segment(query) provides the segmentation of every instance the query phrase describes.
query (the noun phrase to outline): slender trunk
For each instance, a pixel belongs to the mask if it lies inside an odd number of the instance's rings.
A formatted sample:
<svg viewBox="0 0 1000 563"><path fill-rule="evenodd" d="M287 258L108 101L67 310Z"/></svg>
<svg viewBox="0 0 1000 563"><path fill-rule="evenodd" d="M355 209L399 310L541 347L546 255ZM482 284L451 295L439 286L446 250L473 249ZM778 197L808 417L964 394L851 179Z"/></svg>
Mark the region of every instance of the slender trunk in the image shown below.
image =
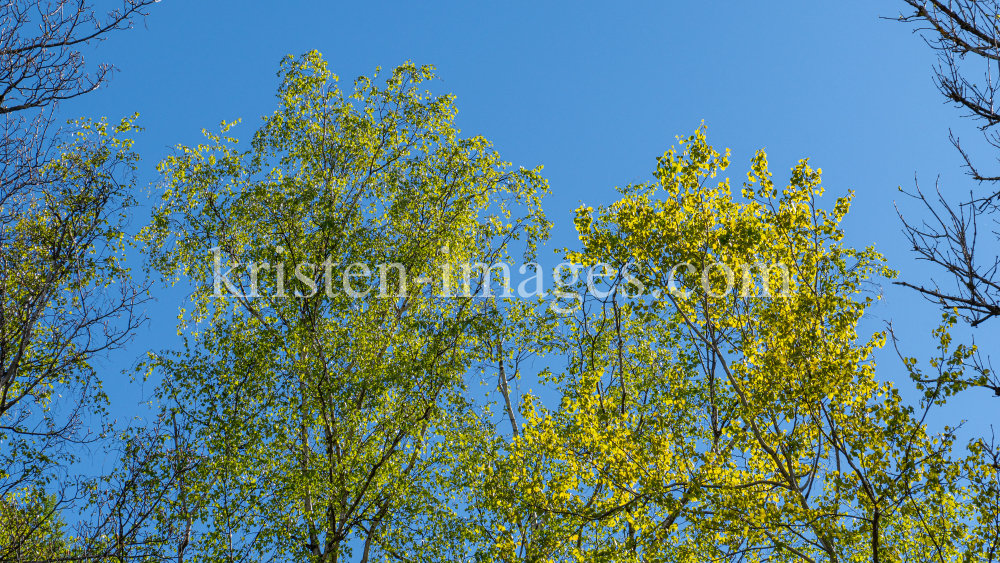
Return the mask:
<svg viewBox="0 0 1000 563"><path fill-rule="evenodd" d="M375 536L377 532L377 524L373 524L368 533L364 546L362 557L360 563L369 563L370 559L370 552L372 543Z"/></svg>
<svg viewBox="0 0 1000 563"><path fill-rule="evenodd" d="M178 473L179 493L184 524L184 528L178 539L177 554L177 563L183 563L186 549L189 544L193 522L192 517L189 511L187 502L185 474L186 468L186 460L184 456L184 449L180 442L180 436L176 421L176 414L172 418L174 434L174 441L177 454L177 462L174 470Z"/></svg>
<svg viewBox="0 0 1000 563"><path fill-rule="evenodd" d="M875 509L872 526L872 559L873 563L879 563L879 535L880 513L879 509L876 507Z"/></svg>
<svg viewBox="0 0 1000 563"><path fill-rule="evenodd" d="M309 548L319 563L323 560L317 531L313 519L313 505L310 492L308 474L309 454L308 431L306 423L306 386L304 380L300 379L299 387L300 395L300 437L302 450L300 463L305 481L305 490L303 496L303 505L309 536Z"/></svg>
<svg viewBox="0 0 1000 563"><path fill-rule="evenodd" d="M505 406L509 417L514 437L518 437L518 430L517 423L510 399L504 360L503 355L503 348L502 343L498 343L497 347L499 367L499 387L505 402Z"/></svg>

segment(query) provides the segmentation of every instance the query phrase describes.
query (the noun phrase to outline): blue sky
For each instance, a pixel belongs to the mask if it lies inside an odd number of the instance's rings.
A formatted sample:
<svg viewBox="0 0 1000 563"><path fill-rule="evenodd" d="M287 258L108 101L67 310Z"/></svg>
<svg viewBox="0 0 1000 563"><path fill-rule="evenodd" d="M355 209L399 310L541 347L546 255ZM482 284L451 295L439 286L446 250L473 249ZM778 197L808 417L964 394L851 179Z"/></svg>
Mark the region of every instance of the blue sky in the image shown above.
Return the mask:
<svg viewBox="0 0 1000 563"><path fill-rule="evenodd" d="M972 122L944 102L931 81L933 54L909 25L878 19L900 14L902 0L737 2L730 1L614 3L440 2L383 2L376 4L290 0L272 1L165 0L152 8L146 27L115 35L87 54L88 62L113 62L120 71L106 89L63 105L62 116L119 117L138 111L144 128L137 145L143 156L142 186L156 182L155 164L177 143L199 143L202 128L216 129L220 121L243 118L235 136L249 138L264 115L274 111L278 64L282 56L319 49L347 88L354 77L405 62L435 65L441 78L431 90L457 94L458 122L465 134L486 136L506 160L529 167L542 164L553 191L544 206L555 227L551 249L573 244L572 209L583 203L595 206L615 200L615 186L651 179L656 157L705 121L711 144L734 151L728 174L738 186L756 149L766 146L776 182L786 181L788 169L801 157L822 168L829 202L851 189L858 193L845 227L852 245L876 244L904 278L924 282L931 272L908 251L894 207L897 200L916 218L921 210L903 199L896 186L912 187L915 174L928 189L939 176L943 192L957 199L976 186L961 174L959 157L947 140L950 127L978 154L991 160ZM932 350L931 330L941 317L937 309L908 290L886 286L886 300L863 325L870 334L892 319L908 354L924 360ZM134 346L107 361L105 379L116 402L134 404L141 393L116 374L147 349L173 345L179 292L162 292ZM941 420L970 419L970 430L984 430L997 403L987 392L969 392ZM890 348L880 353L880 376L904 383L901 365ZM997 350L996 321L975 331L978 343Z"/></svg>

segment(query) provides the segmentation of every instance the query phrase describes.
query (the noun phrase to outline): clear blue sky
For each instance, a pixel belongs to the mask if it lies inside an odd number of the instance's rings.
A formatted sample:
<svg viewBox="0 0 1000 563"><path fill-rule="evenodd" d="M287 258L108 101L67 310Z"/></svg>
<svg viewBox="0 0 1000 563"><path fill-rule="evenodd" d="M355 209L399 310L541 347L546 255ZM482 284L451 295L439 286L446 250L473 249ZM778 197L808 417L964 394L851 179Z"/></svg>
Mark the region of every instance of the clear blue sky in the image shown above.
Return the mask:
<svg viewBox="0 0 1000 563"><path fill-rule="evenodd" d="M829 201L853 188L858 194L846 226L850 244L876 244L905 279L926 280L929 273L908 250L893 205L901 198L896 186L912 187L915 173L928 189L940 174L942 189L957 199L976 186L960 173L958 156L947 141L949 126L988 159L972 123L943 101L930 80L934 56L910 26L878 18L900 14L902 0L833 1L565 2L395 2L271 1L165 0L152 8L146 27L115 35L87 54L88 62L112 62L121 70L106 89L63 105L62 116L121 117L137 110L146 129L137 143L143 157L142 185L157 181L154 166L177 143L198 143L202 127L215 130L221 120L243 119L235 135L248 139L264 115L275 110L278 62L283 56L319 49L347 88L354 77L408 61L436 65L441 79L431 89L456 94L462 131L487 136L505 159L524 167L543 164L554 194L543 205L555 225L553 248L574 243L570 211L582 202L594 206L615 200L614 186L650 179L656 158L674 142L674 135L689 135L704 119L714 146L732 148L734 159L728 174L738 185L756 148L766 147L777 182L787 180L787 170L801 157L822 168ZM925 359L933 349L929 333L941 316L936 308L909 291L888 286L885 300L863 327L870 334L891 318L909 354ZM103 378L122 408L140 395L118 372L147 349L173 345L179 293L161 292L159 303L149 310L152 321L128 352L113 357ZM968 417L971 428L984 429L1000 402L977 390L958 400L948 422ZM902 368L891 348L880 353L880 376L905 383ZM999 321L976 330L976 339L1000 358Z"/></svg>

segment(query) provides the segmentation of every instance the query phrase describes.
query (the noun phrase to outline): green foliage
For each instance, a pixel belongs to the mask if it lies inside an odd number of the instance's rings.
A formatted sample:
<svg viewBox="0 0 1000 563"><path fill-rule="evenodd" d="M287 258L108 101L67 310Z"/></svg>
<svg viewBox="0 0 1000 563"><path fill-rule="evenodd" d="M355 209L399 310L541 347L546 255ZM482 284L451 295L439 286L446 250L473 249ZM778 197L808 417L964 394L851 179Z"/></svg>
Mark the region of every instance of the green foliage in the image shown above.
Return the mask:
<svg viewBox="0 0 1000 563"><path fill-rule="evenodd" d="M88 496L96 480L72 476L69 469L77 460L79 444L91 443L108 437L107 400L96 365L102 354L124 345L143 318L137 308L144 301L143 288L134 284L123 259L138 156L128 135L138 130L131 116L114 125L101 121L79 120L49 140L46 153L9 163L12 180L3 184L0 211L0 521L0 560L42 560L68 557L61 512Z"/></svg>
<svg viewBox="0 0 1000 563"><path fill-rule="evenodd" d="M492 350L491 336L503 313L469 297L441 297L441 287L455 292L445 279L446 263L511 261L514 240L522 240L529 258L549 227L538 203L548 187L537 170L511 169L482 137L460 138L454 124L453 96L434 96L418 88L433 77L433 68L407 64L393 70L381 86L377 78L358 78L350 95L343 94L317 52L282 63L279 109L267 118L246 152L237 151L235 138L209 134L207 144L179 151L160 165L168 183L152 223L144 232L153 265L166 276L188 275L194 282L193 309L181 319L196 329L186 353L153 357L146 367L164 374L160 397L179 422L176 451L192 460L193 469L183 476L170 517L182 522L194 518L205 528L189 549L201 561L276 555L334 561L354 554L364 559L409 551L423 560L446 558L455 545L459 523L451 489L440 484L440 469L449 457L444 435L462 430L468 408L463 375L484 349ZM315 263L316 291L297 281L279 289L277 276L260 274L260 297L253 297L244 277L238 291L215 295L213 248L242 263L287 264L289 276L297 263ZM343 268L355 262L367 265L402 263L411 281L425 276L433 282L402 291L394 277L389 297L379 297L378 277L348 279L363 297L353 298L344 291Z"/></svg>
<svg viewBox="0 0 1000 563"><path fill-rule="evenodd" d="M67 537L65 530L66 525L57 509L57 500L52 496L30 489L13 492L0 499L0 553L4 560L21 561L45 561L71 557L74 553L71 548L72 539Z"/></svg>
<svg viewBox="0 0 1000 563"><path fill-rule="evenodd" d="M984 503L955 486L963 471L950 457L952 434L933 436L892 385L876 380L873 352L885 343L885 332L864 339L856 332L860 318L873 301L874 280L895 275L873 248L858 250L844 246L840 224L849 209L850 197L837 200L831 212L819 207L820 173L803 160L793 169L790 184L780 191L773 185L764 152L755 155L740 199L733 196L728 179L710 184L728 165L728 158L711 149L701 129L659 159L654 183L628 186L619 201L606 208L576 210L582 250L568 252L568 259L581 264L612 264L619 273L630 268L655 299L625 299L629 285L605 299L591 299L567 320L569 369L550 378L563 395L558 408L546 407L541 396L528 396L522 406L525 428L487 467L485 485L469 492L481 514L477 556L488 561L704 561L708 560L851 561L955 560L971 554L967 522L987 522L974 537L987 537L994 508L971 514ZM787 290L775 269L769 279L747 265L787 266ZM988 473L974 479L978 488L990 487ZM724 265L734 273L728 289Z"/></svg>
<svg viewBox="0 0 1000 563"><path fill-rule="evenodd" d="M123 263L127 214L134 203L130 184L139 158L132 150L133 141L123 135L136 129L134 116L111 128L106 122L77 121L72 136L56 146L59 156L48 162L30 190L25 185L6 194L3 209L0 289L3 310L2 323L3 374L0 380L0 415L9 417L3 427L15 435L32 429L39 419L30 417L25 407L29 402L42 413L49 413L58 395L76 393L90 385L98 389L87 396L100 402L101 397L90 362L96 354L121 343L120 333L108 326L102 335L96 334L95 325L104 326L108 312L125 312L130 294L116 301L113 290L128 279L129 273ZM59 430L54 421L45 430ZM99 404L86 403L94 409Z"/></svg>
<svg viewBox="0 0 1000 563"><path fill-rule="evenodd" d="M876 249L847 247L842 226L852 193L823 208L821 171L800 160L784 189L774 186L764 151L755 154L739 195L721 175L731 160L708 145L703 127L658 159L653 182L626 186L612 206L575 210L580 248L565 251L568 260L585 266L608 265L612 274L606 298L588 294L581 280L578 300L562 298L561 305L468 297L452 264L514 262L517 241L529 260L550 229L539 202L548 187L539 170L511 169L482 137L461 138L454 126L454 99L419 90L434 69L405 63L382 79L359 78L345 95L317 52L283 61L278 106L242 152L228 124L197 148L181 147L159 166L165 178L161 205L143 234L153 268L170 280L191 280L191 307L179 315L187 349L151 356L141 369L163 378L157 395L174 432L164 445L161 469L169 500L158 514L180 561L272 560L523 561L946 561L995 559L998 524L996 447L975 441L965 459L955 459L952 428L935 435L924 424L928 411L977 381L974 347L952 346L947 315L929 376L910 358L903 363L925 395L919 407L904 404L896 387L877 378L874 356L889 333L861 334L861 318L879 297L878 281L896 276ZM530 360L548 357L540 375L550 393L511 394ZM344 271L353 264L401 264L409 284L398 274L346 277ZM470 384L476 371L501 397L477 398Z"/></svg>

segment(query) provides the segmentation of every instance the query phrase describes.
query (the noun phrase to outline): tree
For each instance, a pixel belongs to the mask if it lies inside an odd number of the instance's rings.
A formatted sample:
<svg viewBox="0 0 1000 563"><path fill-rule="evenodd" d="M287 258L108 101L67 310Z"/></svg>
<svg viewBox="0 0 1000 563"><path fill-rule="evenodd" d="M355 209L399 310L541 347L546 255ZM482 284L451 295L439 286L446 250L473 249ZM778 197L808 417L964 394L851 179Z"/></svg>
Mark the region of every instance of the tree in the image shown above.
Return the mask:
<svg viewBox="0 0 1000 563"><path fill-rule="evenodd" d="M247 150L241 152L228 124L197 148L182 147L159 166L167 185L151 225L143 231L154 269L171 280L184 276L193 283L192 309L182 314L182 324L191 330L187 350L153 356L146 368L163 376L160 397L178 430L169 450L188 470L171 490L172 504L164 516L176 532L174 558L204 561L280 557L332 562L347 559L445 560L457 557L463 541L453 490L441 478L451 447L449 436L466 433L465 373L480 355L496 349L492 335L505 316L502 308L488 307L472 296L491 287L482 270L465 278L456 263L489 265L512 260L515 241L522 239L528 258L549 229L538 199L548 190L539 170L510 169L483 137L460 138L454 124L454 96L433 96L419 88L434 77L433 67L403 64L384 78L358 78L351 93L343 93L317 51L282 61L278 111L264 120Z"/></svg>
<svg viewBox="0 0 1000 563"><path fill-rule="evenodd" d="M0 544L5 546L5 560L24 561L42 561L68 558L72 556L66 532L66 524L56 509L56 499L30 490L18 495L8 495L0 501Z"/></svg>
<svg viewBox="0 0 1000 563"><path fill-rule="evenodd" d="M971 327L978 327L1000 314L997 271L1000 261L997 250L989 241L998 240L996 231L980 232L980 228L995 220L1000 206L1000 175L985 171L961 144L959 138L951 133L950 140L963 159L967 174L986 190L970 191L969 197L956 203L936 188L936 195L929 199L918 185L913 195L926 209L929 217L919 223L903 221L908 238L919 258L937 266L947 281L941 284L932 281L927 285L903 280L896 283L916 290L943 308L951 325L959 314ZM996 73L1000 66L1000 2L974 0L904 0L911 9L897 18L902 22L916 23L926 42L938 55L938 63L934 71L934 81L943 96L979 124L987 144L994 149L1000 148L1000 139L995 128L1000 121L996 98L1000 86ZM983 560L996 561L1000 550L1000 511L994 499L1000 487L1000 446L992 439L978 438L970 442L958 477L969 491L967 499L975 514L970 534L970 544ZM924 391L941 390L949 394L974 386L988 389L1000 397L1000 380L987 361L983 361L973 346L963 353L963 360L937 364L935 372L928 374L913 371L913 358L905 358L918 387ZM968 73L969 61L980 76ZM942 334L942 343L950 337Z"/></svg>
<svg viewBox="0 0 1000 563"><path fill-rule="evenodd" d="M186 349L153 354L141 369L163 378L157 394L172 433L162 444L160 487L169 501L157 507L161 558L206 561L305 559L317 561L763 560L792 561L988 560L997 553L996 459L988 451L954 461L952 428L934 434L926 427L927 412L969 386L975 349L951 343L952 316L935 332L941 343L929 375L910 357L904 366L925 393L920 405L905 405L893 385L877 379L873 356L889 334L860 335L858 321L879 295L873 284L895 275L874 248L847 248L840 224L850 208L850 194L824 210L820 172L801 160L784 190L774 186L763 151L753 158L741 196L734 195L728 179L711 184L730 164L698 131L658 159L654 182L625 187L615 205L576 210L581 248L566 252L567 260L608 271L601 293L583 283L563 289L563 303L510 302L493 294L486 268L460 277L460 264L508 262L519 239L529 259L549 228L538 199L548 189L538 170L511 170L481 137L458 137L453 98L420 92L433 70L408 64L393 70L383 85L361 77L345 95L317 52L283 61L278 106L242 151L229 123L198 147L181 147L159 167L167 179L153 221L143 232L153 268L169 280L192 282L191 307L180 314ZM560 397L558 406L531 392L518 404L510 392L529 357L551 354L567 368L544 367L542 377ZM500 417L468 393L475 369L495 371Z"/></svg>
<svg viewBox="0 0 1000 563"><path fill-rule="evenodd" d="M980 541L995 529L992 500L977 499L959 486L961 464L950 461L951 431L931 436L924 422L927 410L955 390L932 386L919 410L905 405L892 385L876 379L873 352L885 342L886 332L863 338L856 328L863 313L879 296L871 290L875 278L894 276L876 250L844 247L840 223L849 210L850 196L836 200L831 210L820 208L820 172L801 160L784 190L773 185L764 152L754 157L740 200L732 194L729 181L710 181L727 168L729 158L711 149L701 130L658 159L655 182L625 187L621 199L609 207L577 209L576 227L583 247L566 255L578 265L608 264L612 273L606 297L588 296L574 314L563 319L568 369L549 376L562 395L558 407L547 406L542 396L528 396L521 406L524 429L492 453L483 445L471 449L461 470L478 475L483 485L469 488L478 560L693 561L725 560L826 561L974 560L987 554ZM950 349L943 329L942 350L935 363L956 374L969 358L970 348ZM996 481L996 470L980 465L979 490Z"/></svg>
<svg viewBox="0 0 1000 563"><path fill-rule="evenodd" d="M995 248L982 246L991 238L997 241L995 232L979 232L983 223L994 219L1000 207L999 175L985 172L961 145L959 138L952 134L950 140L964 160L968 175L986 189L956 204L938 190L931 200L918 186L912 195L927 209L929 217L919 223L903 220L906 233L918 257L939 267L947 282L925 284L904 280L895 283L914 289L949 311L955 309L974 328L1000 315L1000 280L997 276L1000 261ZM996 97L1000 87L997 72L1000 68L1000 29L996 26L1000 15L1000 2L979 0L904 0L912 10L899 16L900 21L918 24L926 42L938 54L938 64L934 72L935 83L943 96L979 123L987 144L1000 150L1000 138L994 128L1000 121ZM970 381L1000 396L1000 379L981 363ZM962 64L971 60L982 73L978 76L970 76Z"/></svg>
<svg viewBox="0 0 1000 563"><path fill-rule="evenodd" d="M27 110L51 108L57 102L74 98L94 91L110 79L114 67L106 64L99 65L92 75L88 74L80 46L104 40L109 32L131 28L136 17L146 17L146 9L159 0L124 0L121 7L108 12L104 18L98 17L89 1L57 0L53 2L43 2L39 0L5 0L0 8L1 31L0 40L0 114L13 114ZM37 33L28 31L37 27ZM7 142L18 140L7 138Z"/></svg>
<svg viewBox="0 0 1000 563"><path fill-rule="evenodd" d="M114 67L103 65L88 75L80 47L104 39L109 32L128 28L155 0L128 0L102 18L97 16L89 2L63 0L52 2L13 0L0 4L0 113L3 117L3 139L0 143L0 501L20 515L23 525L9 527L0 548L0 560L9 560L35 542L34 532L54 528L48 520L100 491L97 481L70 476L67 468L75 458L73 447L103 437L109 430L101 416L105 400L93 360L125 344L140 322L145 286L133 283L122 260L137 159L127 135L136 130L132 117L110 126L106 121L77 120L66 129L56 126L57 103L94 91L109 79ZM95 530L106 530L107 521L90 523Z"/></svg>

